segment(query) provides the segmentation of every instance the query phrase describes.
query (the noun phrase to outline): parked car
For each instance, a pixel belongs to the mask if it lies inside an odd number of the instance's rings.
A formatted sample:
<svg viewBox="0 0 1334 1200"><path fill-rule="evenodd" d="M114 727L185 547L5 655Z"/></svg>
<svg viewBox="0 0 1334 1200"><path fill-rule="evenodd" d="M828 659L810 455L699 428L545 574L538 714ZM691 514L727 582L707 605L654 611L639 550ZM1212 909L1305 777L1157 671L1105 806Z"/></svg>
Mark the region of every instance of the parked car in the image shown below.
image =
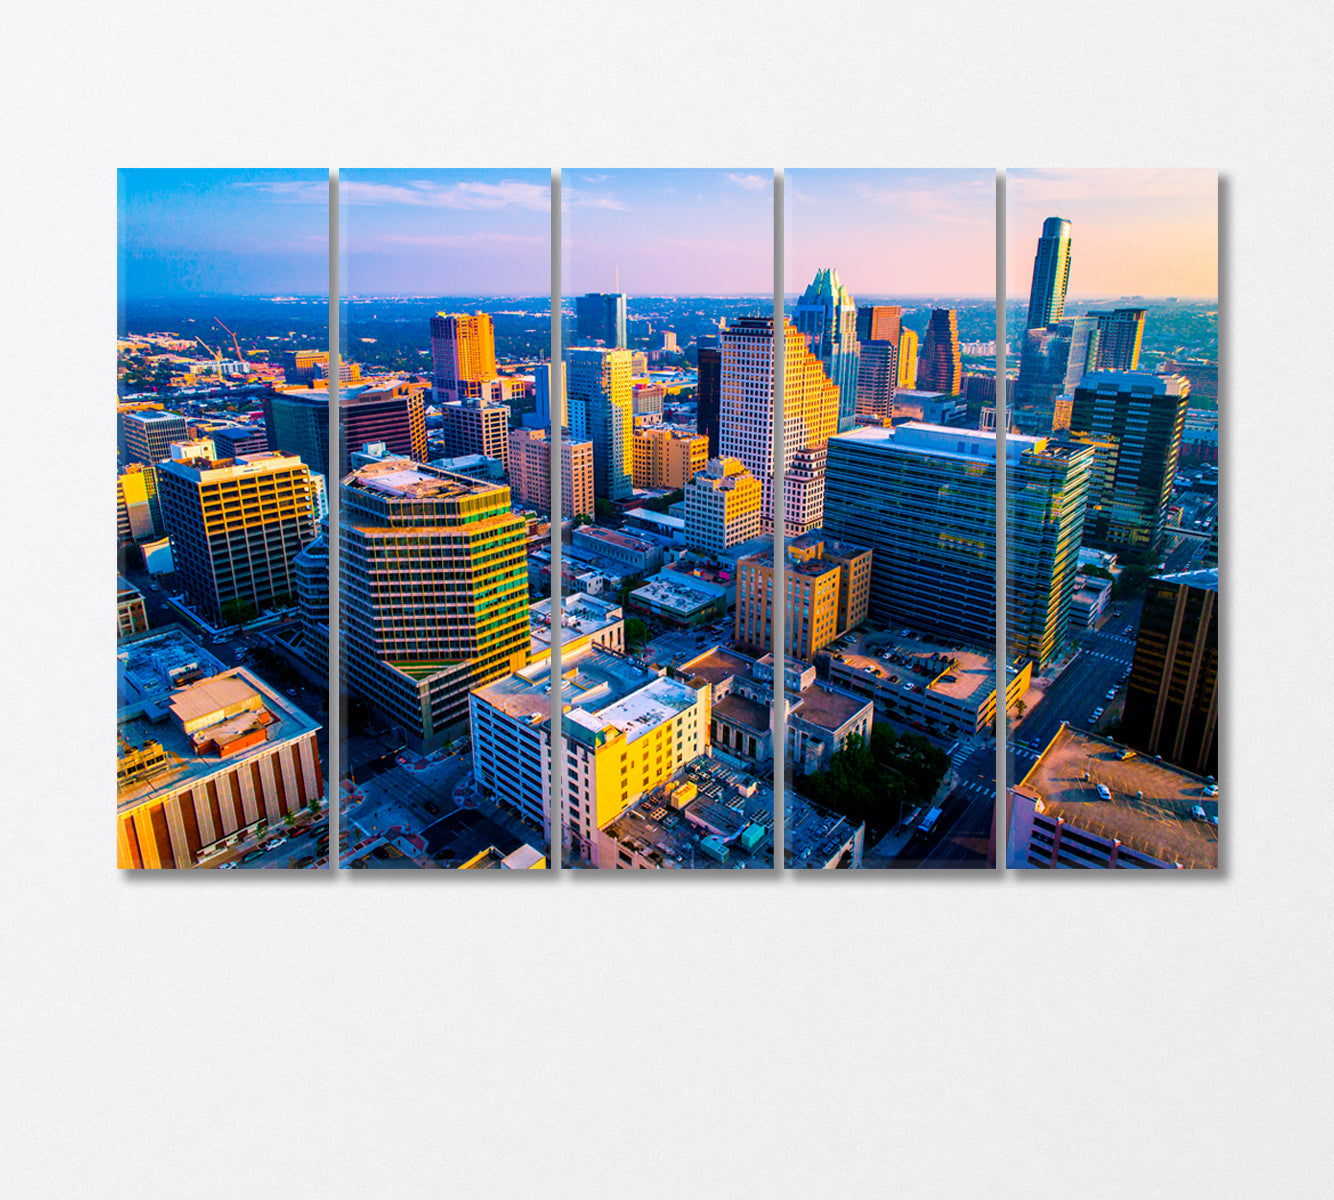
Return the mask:
<svg viewBox="0 0 1334 1200"><path fill-rule="evenodd" d="M1105 699L1109 701L1114 700L1116 693L1116 688L1112 687L1106 694Z"/></svg>
<svg viewBox="0 0 1334 1200"><path fill-rule="evenodd" d="M1192 806L1191 813L1194 818L1202 821L1207 819L1205 811L1201 805L1197 804Z"/></svg>
<svg viewBox="0 0 1334 1200"><path fill-rule="evenodd" d="M1103 800L1107 801L1111 799L1111 793L1108 787L1103 784L1098 784L1096 790L1099 797Z"/></svg>

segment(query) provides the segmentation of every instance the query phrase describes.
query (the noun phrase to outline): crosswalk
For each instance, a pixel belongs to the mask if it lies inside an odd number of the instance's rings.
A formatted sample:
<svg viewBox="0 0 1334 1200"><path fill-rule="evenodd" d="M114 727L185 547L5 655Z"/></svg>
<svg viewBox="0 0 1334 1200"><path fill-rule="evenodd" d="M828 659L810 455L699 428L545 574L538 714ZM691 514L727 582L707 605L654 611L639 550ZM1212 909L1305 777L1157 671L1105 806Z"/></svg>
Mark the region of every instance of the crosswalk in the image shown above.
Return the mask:
<svg viewBox="0 0 1334 1200"><path fill-rule="evenodd" d="M1126 666L1130 665L1131 659L1123 653L1110 653L1098 650L1088 650L1084 652L1087 657L1091 657L1113 662L1119 663Z"/></svg>
<svg viewBox="0 0 1334 1200"><path fill-rule="evenodd" d="M994 784L987 784L976 782L962 783L954 790L959 793L968 793L972 794L994 796L996 790Z"/></svg>
<svg viewBox="0 0 1334 1200"><path fill-rule="evenodd" d="M974 748L970 743L958 742L952 749L949 755L951 767L956 768L974 752Z"/></svg>

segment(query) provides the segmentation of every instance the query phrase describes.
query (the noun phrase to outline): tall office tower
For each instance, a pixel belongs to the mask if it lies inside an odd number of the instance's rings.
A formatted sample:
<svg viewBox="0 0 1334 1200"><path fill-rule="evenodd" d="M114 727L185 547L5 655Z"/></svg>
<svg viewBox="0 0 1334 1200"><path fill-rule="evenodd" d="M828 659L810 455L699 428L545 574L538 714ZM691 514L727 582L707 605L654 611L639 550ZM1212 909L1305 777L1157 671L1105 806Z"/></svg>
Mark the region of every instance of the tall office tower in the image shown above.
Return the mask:
<svg viewBox="0 0 1334 1200"><path fill-rule="evenodd" d="M1088 316L1097 320L1098 345L1096 351L1096 369L1100 371L1137 372L1146 313L1143 308L1119 308L1111 311L1090 312Z"/></svg>
<svg viewBox="0 0 1334 1200"><path fill-rule="evenodd" d="M1045 327L1060 322L1063 316L1071 262L1071 226L1069 221L1058 217L1050 217L1044 221L1042 233L1038 243L1033 272L1026 330Z"/></svg>
<svg viewBox="0 0 1334 1200"><path fill-rule="evenodd" d="M1070 417L1072 440L1083 434L1100 441L1114 443L1115 451L1099 489L1091 489L1084 529L1084 546L1116 551L1122 561L1133 564L1153 564L1161 552L1165 538L1167 506L1176 470L1190 387L1182 377L1120 372L1095 372L1086 376L1074 393Z"/></svg>
<svg viewBox="0 0 1334 1200"><path fill-rule="evenodd" d="M1088 372L1092 371L1097 360L1099 343L1098 319L1090 316L1081 316L1063 320L1056 327L1057 334L1065 343L1064 353L1065 373L1061 383L1061 395L1070 397Z"/></svg>
<svg viewBox="0 0 1334 1200"><path fill-rule="evenodd" d="M856 408L856 415L892 419L898 375L898 351L895 342L887 340L861 340L860 345Z"/></svg>
<svg viewBox="0 0 1334 1200"><path fill-rule="evenodd" d="M687 545L703 553L720 554L732 547L760 535L762 487L743 463L733 458L714 458L685 485L685 533Z"/></svg>
<svg viewBox="0 0 1334 1200"><path fill-rule="evenodd" d="M812 662L816 653L843 633L866 620L873 558L871 549L840 543L817 530L788 542L786 550L785 654L805 662ZM773 591L774 551L739 559L734 636L737 645L758 656L772 652L771 604Z"/></svg>
<svg viewBox="0 0 1334 1200"><path fill-rule="evenodd" d="M590 293L576 298L576 336L579 341L600 342L609 349L625 349L627 345L626 324L626 296L621 293Z"/></svg>
<svg viewBox="0 0 1334 1200"><path fill-rule="evenodd" d="M544 513L550 513L550 440L544 430L524 428L511 431L509 437L509 478L515 501ZM592 515L594 511L593 466L593 450L591 442L573 442L563 438L561 449L562 521L569 521L581 515Z"/></svg>
<svg viewBox="0 0 1334 1200"><path fill-rule="evenodd" d="M430 323L434 398L436 403L475 397L481 395L481 385L496 377L494 330L491 316L480 311L473 314L448 314L441 312L431 318Z"/></svg>
<svg viewBox="0 0 1334 1200"><path fill-rule="evenodd" d="M172 539L172 552L177 576L194 605L211 623L231 623L257 616L267 608L293 603L297 592L293 559L315 536L310 469L296 456L264 453L215 463L202 460L163 462L158 468L159 497L165 526Z"/></svg>
<svg viewBox="0 0 1334 1200"><path fill-rule="evenodd" d="M630 351L592 347L573 347L567 353L567 386L570 404L572 438L593 443L595 495L614 502L630 498L633 491L632 396ZM575 429L576 409L580 410L588 432L583 436Z"/></svg>
<svg viewBox="0 0 1334 1200"><path fill-rule="evenodd" d="M703 470L708 460L708 442L706 437L663 427L649 427L633 433L633 483L636 488L671 489L683 488L698 472Z"/></svg>
<svg viewBox="0 0 1334 1200"><path fill-rule="evenodd" d="M466 400L448 401L441 405L442 433L445 449L445 457L452 458L476 454L498 459L503 463L507 474L509 469L509 427L510 409L508 405L492 403L484 398L472 398Z"/></svg>
<svg viewBox="0 0 1334 1200"><path fill-rule="evenodd" d="M326 518L317 526L319 535L294 558L297 604L300 629L296 640L298 649L307 662L319 670L328 671L329 620L330 608L328 523Z"/></svg>
<svg viewBox="0 0 1334 1200"><path fill-rule="evenodd" d="M857 337L860 342L875 341L887 341L897 345L900 331L901 307L884 305L862 305L857 307Z"/></svg>
<svg viewBox="0 0 1334 1200"><path fill-rule="evenodd" d="M117 511L118 543L123 545L159 536L164 531L158 498L156 468L142 463L128 463L117 478Z"/></svg>
<svg viewBox="0 0 1334 1200"><path fill-rule="evenodd" d="M851 293L843 286L835 268L821 268L798 302L795 313L795 326L806 337L809 350L819 359L827 376L839 388L838 432L853 428L856 413L859 348L857 340L857 308Z"/></svg>
<svg viewBox="0 0 1334 1200"><path fill-rule="evenodd" d="M527 661L529 643L524 518L511 512L511 493L507 486L472 481L405 459L391 459L359 468L342 483L340 585L342 659L348 690L362 698L392 726L402 728L412 749L431 752L453 736L467 719L469 690L521 668Z"/></svg>
<svg viewBox="0 0 1334 1200"><path fill-rule="evenodd" d="M245 425L224 427L212 430L209 435L213 439L219 458L233 458L240 454L259 453L270 449L266 430L263 426Z"/></svg>
<svg viewBox="0 0 1334 1200"><path fill-rule="evenodd" d="M722 358L720 376L720 442L723 456L740 460L762 484L761 530L773 529L773 375L772 352L773 322L771 317L744 317L722 332ZM801 527L806 521L820 522L820 515L804 498L816 499L817 491L813 486L803 486L801 510L791 510L792 468L801 450L820 450L838 428L840 393L817 358L807 348L805 336L792 324L784 320L785 391L783 407L785 468L789 475L787 533L805 533L810 526ZM814 467L805 455L803 467Z"/></svg>
<svg viewBox="0 0 1334 1200"><path fill-rule="evenodd" d="M382 442L391 453L426 457L427 437L422 389L398 380L382 386L344 389L339 396L340 428L340 461L332 472L329 463L329 396L325 389L273 393L263 398L262 405L272 448L277 452L299 456L316 474L341 477L350 472L350 451L369 443Z"/></svg>
<svg viewBox="0 0 1334 1200"><path fill-rule="evenodd" d="M916 389L919 339L915 331L901 327L898 345L898 368L897 387L904 389Z"/></svg>
<svg viewBox="0 0 1334 1200"><path fill-rule="evenodd" d="M721 358L721 344L718 335L706 335L698 338L697 403L696 427L698 433L708 437L710 459L718 457L720 444L719 433Z"/></svg>
<svg viewBox="0 0 1334 1200"><path fill-rule="evenodd" d="M183 416L157 408L120 410L122 438L124 447L121 463L137 462L150 465L169 459L171 442L187 440L188 436L187 422Z"/></svg>
<svg viewBox="0 0 1334 1200"><path fill-rule="evenodd" d="M871 425L830 439L824 512L824 534L873 550L870 616L979 647L995 641L996 511L996 436L989 432L911 423L892 428ZM1006 437L1007 484L1027 498L1014 506L1012 519L1020 522L1010 553L1010 626L1014 640L1033 647L1057 646L1064 640L1073 575L1067 573L1071 542L1076 556L1089 453L1081 447L1059 447L1046 438ZM1044 505L1033 501L1048 486Z"/></svg>
<svg viewBox="0 0 1334 1200"><path fill-rule="evenodd" d="M551 402L551 380L553 373L558 372L560 381L559 425L563 428L568 426L569 421L566 394L566 369L565 362L555 364L540 364L536 367L534 375L534 388L535 410L533 425L538 428L551 428L556 423L552 417L553 406Z"/></svg>
<svg viewBox="0 0 1334 1200"><path fill-rule="evenodd" d="M921 350L917 365L917 389L951 395L959 394L962 382L962 362L957 327L957 312L951 309L934 309L921 344Z"/></svg>
<svg viewBox="0 0 1334 1200"><path fill-rule="evenodd" d="M1218 675L1218 573L1216 568L1158 577L1149 583L1140 620L1130 678L1127 687L1121 737L1129 744L1199 774L1217 775Z"/></svg>

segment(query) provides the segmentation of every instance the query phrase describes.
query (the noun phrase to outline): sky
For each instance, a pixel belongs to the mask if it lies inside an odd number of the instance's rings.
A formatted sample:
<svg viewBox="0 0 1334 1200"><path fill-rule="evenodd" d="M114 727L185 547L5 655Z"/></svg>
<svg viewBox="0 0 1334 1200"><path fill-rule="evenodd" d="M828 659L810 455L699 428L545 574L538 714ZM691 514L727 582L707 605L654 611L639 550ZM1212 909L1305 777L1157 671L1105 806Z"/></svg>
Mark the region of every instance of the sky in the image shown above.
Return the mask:
<svg viewBox="0 0 1334 1200"><path fill-rule="evenodd" d="M795 169L785 170L785 293L798 295L821 268L834 267L851 294L906 296L994 296L996 288L995 169Z"/></svg>
<svg viewBox="0 0 1334 1200"><path fill-rule="evenodd" d="M345 295L409 295L550 296L550 168L522 169L375 170L343 169L339 172L339 216L341 248L340 291Z"/></svg>
<svg viewBox="0 0 1334 1200"><path fill-rule="evenodd" d="M562 171L562 291L566 296L618 290L630 295L689 295L712 296L773 294L773 169L737 169L567 169Z"/></svg>
<svg viewBox="0 0 1334 1200"><path fill-rule="evenodd" d="M328 295L328 170L322 168L303 170L166 170L124 169L118 172L118 226L119 286L121 294L138 298L187 296L193 294Z"/></svg>
<svg viewBox="0 0 1334 1200"><path fill-rule="evenodd" d="M1217 172L1203 169L1082 169L1074 170L1006 170L1007 290L1010 299L1026 300L1030 292L1034 258L1044 219L1055 215L1071 221L1071 267L1067 294L1071 297L1217 297L1218 284Z"/></svg>

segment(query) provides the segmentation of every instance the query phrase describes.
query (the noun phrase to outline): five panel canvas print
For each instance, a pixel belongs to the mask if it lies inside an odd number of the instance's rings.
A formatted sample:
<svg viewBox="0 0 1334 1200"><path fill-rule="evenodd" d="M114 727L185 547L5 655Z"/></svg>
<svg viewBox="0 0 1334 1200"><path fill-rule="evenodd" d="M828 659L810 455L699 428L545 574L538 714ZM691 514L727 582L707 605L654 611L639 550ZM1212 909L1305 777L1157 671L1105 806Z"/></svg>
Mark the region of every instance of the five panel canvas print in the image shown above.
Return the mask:
<svg viewBox="0 0 1334 1200"><path fill-rule="evenodd" d="M119 173L117 383L118 690L117 864L124 869L654 869L1217 868L1219 815L1217 174L1211 171L1008 170L794 169L782 173L780 261L775 261L775 174L771 169L578 169L485 169L444 170L329 171L126 170ZM331 346L330 255L337 258L337 343ZM558 229L559 302L553 314L553 229ZM996 779L998 737L1008 749L1004 781Z"/></svg>

